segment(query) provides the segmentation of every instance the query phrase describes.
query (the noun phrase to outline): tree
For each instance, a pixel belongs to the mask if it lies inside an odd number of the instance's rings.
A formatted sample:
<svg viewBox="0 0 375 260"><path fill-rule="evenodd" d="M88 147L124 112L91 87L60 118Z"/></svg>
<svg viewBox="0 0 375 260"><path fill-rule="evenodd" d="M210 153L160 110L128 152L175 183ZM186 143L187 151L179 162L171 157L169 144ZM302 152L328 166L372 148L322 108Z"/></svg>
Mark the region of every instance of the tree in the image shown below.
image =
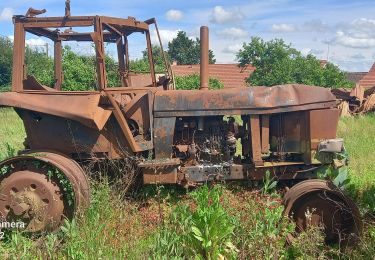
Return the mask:
<svg viewBox="0 0 375 260"><path fill-rule="evenodd" d="M0 91L10 90L9 89L11 84L12 70L12 45L13 45L11 41L10 40L6 38L0 37L0 50L1 48L0 55Z"/></svg>
<svg viewBox="0 0 375 260"><path fill-rule="evenodd" d="M156 45L152 45L152 57L153 55L154 64L156 72L162 72L166 70L165 67L163 54L160 46ZM148 50L146 49L142 52L143 56L143 60L148 61ZM167 59L168 59L168 54L165 50L164 53Z"/></svg>
<svg viewBox="0 0 375 260"><path fill-rule="evenodd" d="M242 48L237 54L237 58L241 66L245 66L249 64L253 65L256 69L246 81L252 85L258 85L271 86L280 84L297 83L302 84L336 88L341 87L352 87L353 83L345 79L345 73L341 71L338 67L329 62L324 68L320 66L320 61L312 55L303 56L299 51L293 48L280 39L276 39L266 42L258 37L252 37L250 43L244 43Z"/></svg>
<svg viewBox="0 0 375 260"><path fill-rule="evenodd" d="M194 75L180 76L176 76L175 81L176 79L176 89L183 90L188 90L199 89L200 85L200 78L198 74L192 74ZM220 89L224 88L224 85L218 79L214 78L209 78L209 89Z"/></svg>
<svg viewBox="0 0 375 260"><path fill-rule="evenodd" d="M196 40L189 39L184 31L179 31L176 38L175 38L170 42L168 44L168 55L171 61L175 61L179 64L185 65L192 64L196 64L200 63L200 41L197 37ZM213 65L216 61L212 50L209 50L209 63Z"/></svg>

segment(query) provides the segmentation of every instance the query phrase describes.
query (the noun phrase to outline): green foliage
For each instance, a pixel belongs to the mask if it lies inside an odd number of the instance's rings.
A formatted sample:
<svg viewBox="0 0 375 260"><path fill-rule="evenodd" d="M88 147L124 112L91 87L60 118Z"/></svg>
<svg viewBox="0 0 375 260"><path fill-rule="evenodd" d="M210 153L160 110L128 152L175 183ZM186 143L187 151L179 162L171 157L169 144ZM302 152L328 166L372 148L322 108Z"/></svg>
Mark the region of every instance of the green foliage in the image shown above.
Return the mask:
<svg viewBox="0 0 375 260"><path fill-rule="evenodd" d="M77 91L92 90L96 88L96 73L95 56L86 56L78 55L72 51L69 46L65 46L63 50L63 61L62 63L64 75L64 80L62 86L63 90L70 91Z"/></svg>
<svg viewBox="0 0 375 260"><path fill-rule="evenodd" d="M9 89L11 84L12 70L12 43L8 38L0 37L0 88L0 92L4 91Z"/></svg>
<svg viewBox="0 0 375 260"><path fill-rule="evenodd" d="M52 178L56 180L57 181L59 186L63 189L63 195L69 207L74 207L75 197L74 190L72 185L70 181L64 173L63 173L57 168L47 165L48 170L47 171L47 177L48 177L50 181Z"/></svg>
<svg viewBox="0 0 375 260"><path fill-rule="evenodd" d="M156 45L152 45L152 53L155 69L156 72L162 72L166 71L165 65L164 63L163 54L160 46ZM143 56L143 60L148 63L148 53L147 49L142 52ZM168 52L164 51L164 53L166 57L167 60L168 58ZM148 67L150 66L148 65L147 65Z"/></svg>
<svg viewBox="0 0 375 260"><path fill-rule="evenodd" d="M117 87L121 86L121 79L119 71L119 64L111 57L107 55L106 55L105 59L106 71L107 79L107 83L108 87Z"/></svg>
<svg viewBox="0 0 375 260"><path fill-rule="evenodd" d="M232 211L240 221L236 226L235 233L237 247L240 251L240 259L283 259L287 254L285 246L286 237L293 232L295 227L288 219L283 217L283 212L284 208L281 204L279 199L273 198L267 195L262 195L258 193L247 192L241 191L231 197Z"/></svg>
<svg viewBox="0 0 375 260"><path fill-rule="evenodd" d="M337 153L323 152L317 153L316 157L322 162L326 161L330 163L324 165L317 170L317 174L319 178L332 180L335 185L340 188L344 188L345 186L349 184L350 180L348 173L348 169L347 165L349 160L348 153L344 150L343 152Z"/></svg>
<svg viewBox="0 0 375 260"><path fill-rule="evenodd" d="M54 86L54 63L53 59L46 54L37 49L29 48L31 47L26 46L25 58L25 62L27 67L27 75L33 75L42 85L49 86Z"/></svg>
<svg viewBox="0 0 375 260"><path fill-rule="evenodd" d="M250 43L244 43L242 49L237 53L237 58L241 66L245 66L249 64L253 65L256 69L247 80L248 83L255 86L271 86L280 84L297 83L302 84L336 88L343 87L352 87L353 83L345 79L345 74L336 66L329 62L323 69L318 59L312 55L303 56L300 52L293 48L280 39L276 39L269 41L265 41L258 37L252 37Z"/></svg>
<svg viewBox="0 0 375 260"><path fill-rule="evenodd" d="M152 250L154 253L155 258L164 257L195 257L195 259L203 259L234 258L237 254L237 250L233 243L235 224L238 221L226 211L223 205L223 198L222 187L216 186L211 189L206 185L191 193L191 197L195 207L184 205L177 206L172 213L169 221L155 237L155 246Z"/></svg>
<svg viewBox="0 0 375 260"><path fill-rule="evenodd" d="M270 178L270 172L268 169L265 174L264 181L263 179L263 184L262 193L265 194L269 194L275 189L277 185L277 181Z"/></svg>
<svg viewBox="0 0 375 260"><path fill-rule="evenodd" d="M10 157L10 155L16 154L17 151L25 148L23 143L26 135L25 132L22 120L18 116L15 111L11 108L0 108L0 161L6 158Z"/></svg>
<svg viewBox="0 0 375 260"><path fill-rule="evenodd" d="M345 143L345 147L349 154L350 159L349 164L349 171L350 183L345 190L361 204L361 208L364 213L369 213L375 216L375 180L374 176L375 162L374 158L375 136L375 114L369 114L365 116L345 117L340 119L338 130L338 136L344 139Z"/></svg>
<svg viewBox="0 0 375 260"><path fill-rule="evenodd" d="M168 55L171 61L176 61L179 65L200 64L200 40L197 38L194 42L194 40L188 38L187 34L183 31L179 31L176 38L175 38L170 42L168 44ZM209 63L213 65L216 61L212 50L209 50Z"/></svg>
<svg viewBox="0 0 375 260"><path fill-rule="evenodd" d="M176 83L176 88L182 90L188 90L199 89L200 85L200 78L198 74L192 74L194 75L183 76L179 76L175 77ZM220 89L224 88L224 86L219 80L214 78L210 78L209 81L209 89Z"/></svg>
<svg viewBox="0 0 375 260"><path fill-rule="evenodd" d="M321 227L309 226L306 231L299 234L297 238L292 240L290 247L289 246L287 255L289 259L326 259L326 254L327 254L324 243L324 238ZM338 255L339 253L337 250L336 252Z"/></svg>

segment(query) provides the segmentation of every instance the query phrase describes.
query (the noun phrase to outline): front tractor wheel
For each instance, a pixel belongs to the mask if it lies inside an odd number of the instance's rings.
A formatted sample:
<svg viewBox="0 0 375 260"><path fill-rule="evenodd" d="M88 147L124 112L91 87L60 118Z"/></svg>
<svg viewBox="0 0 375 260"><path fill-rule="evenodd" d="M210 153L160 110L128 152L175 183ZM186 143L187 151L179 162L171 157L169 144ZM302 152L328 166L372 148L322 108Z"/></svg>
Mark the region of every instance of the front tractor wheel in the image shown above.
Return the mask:
<svg viewBox="0 0 375 260"><path fill-rule="evenodd" d="M66 218L70 219L78 212L83 210L89 205L89 183L81 167L74 161L62 155L46 152L47 153L30 154L14 157L0 163L0 221L15 222L25 227L20 230L30 233L37 233L57 230Z"/></svg>
<svg viewBox="0 0 375 260"><path fill-rule="evenodd" d="M283 202L285 206L284 214L296 223L296 234L307 230L312 226L316 226L322 229L327 244L334 244L338 243L346 245L355 243L361 232L362 224L358 208L351 199L344 195L342 191L329 181L319 180L308 180L299 183L294 186L285 194ZM288 240L293 240L292 235Z"/></svg>
<svg viewBox="0 0 375 260"><path fill-rule="evenodd" d="M13 173L8 177L2 180L0 186L2 197L0 201L0 213L3 218L4 219L12 221L21 221L26 224L25 232L34 232L55 230L61 223L64 217L64 208L65 208L62 189L54 182L48 179L46 175L33 171L27 170Z"/></svg>

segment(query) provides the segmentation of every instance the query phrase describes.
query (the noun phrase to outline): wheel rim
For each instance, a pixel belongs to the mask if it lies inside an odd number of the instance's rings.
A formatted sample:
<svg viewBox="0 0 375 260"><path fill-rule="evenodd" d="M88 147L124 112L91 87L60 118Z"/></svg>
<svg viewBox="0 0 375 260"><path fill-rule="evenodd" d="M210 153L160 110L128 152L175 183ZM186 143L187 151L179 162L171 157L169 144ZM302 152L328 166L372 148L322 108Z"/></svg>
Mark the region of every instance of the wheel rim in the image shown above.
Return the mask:
<svg viewBox="0 0 375 260"><path fill-rule="evenodd" d="M325 239L326 243L336 243L343 239L350 234L354 225L354 220L350 210L341 199L327 191L318 191L316 192L312 192L297 200L291 210L290 215L296 223L296 228L298 232L305 231L311 226L316 226L321 227L325 235Z"/></svg>
<svg viewBox="0 0 375 260"><path fill-rule="evenodd" d="M64 216L64 203L60 187L55 183L48 179L46 175L30 170L29 170L15 172L3 179L0 185L1 189L0 212L3 218L9 221L21 221L25 223L25 232L37 232L47 230L51 231L59 227Z"/></svg>
<svg viewBox="0 0 375 260"><path fill-rule="evenodd" d="M309 180L298 183L294 186L285 194L283 202L285 206L284 214L296 223L296 234L305 231L311 226L317 226L321 228L325 236L325 242L329 244L338 243L345 245L353 245L357 243L362 229L362 223L358 208L351 199L346 196L331 182L323 180ZM290 234L287 241L292 242L294 237Z"/></svg>

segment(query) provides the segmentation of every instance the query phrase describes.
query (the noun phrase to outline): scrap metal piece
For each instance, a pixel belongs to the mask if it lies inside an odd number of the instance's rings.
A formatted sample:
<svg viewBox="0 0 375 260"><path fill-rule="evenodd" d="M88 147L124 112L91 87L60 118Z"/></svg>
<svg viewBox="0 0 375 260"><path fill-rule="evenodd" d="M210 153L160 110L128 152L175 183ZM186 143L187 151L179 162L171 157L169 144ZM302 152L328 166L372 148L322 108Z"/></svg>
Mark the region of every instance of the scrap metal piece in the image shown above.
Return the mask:
<svg viewBox="0 0 375 260"><path fill-rule="evenodd" d="M65 5L65 17L70 17L71 15L71 11L70 0L66 0Z"/></svg>
<svg viewBox="0 0 375 260"><path fill-rule="evenodd" d="M27 12L25 16L28 17L33 17L46 13L47 10L45 9L40 10L36 9L30 7Z"/></svg>
<svg viewBox="0 0 375 260"><path fill-rule="evenodd" d="M325 140L319 143L318 146L318 152L330 152L337 153L342 152L344 146L343 145L343 139L341 138L337 138L339 139L331 139Z"/></svg>

